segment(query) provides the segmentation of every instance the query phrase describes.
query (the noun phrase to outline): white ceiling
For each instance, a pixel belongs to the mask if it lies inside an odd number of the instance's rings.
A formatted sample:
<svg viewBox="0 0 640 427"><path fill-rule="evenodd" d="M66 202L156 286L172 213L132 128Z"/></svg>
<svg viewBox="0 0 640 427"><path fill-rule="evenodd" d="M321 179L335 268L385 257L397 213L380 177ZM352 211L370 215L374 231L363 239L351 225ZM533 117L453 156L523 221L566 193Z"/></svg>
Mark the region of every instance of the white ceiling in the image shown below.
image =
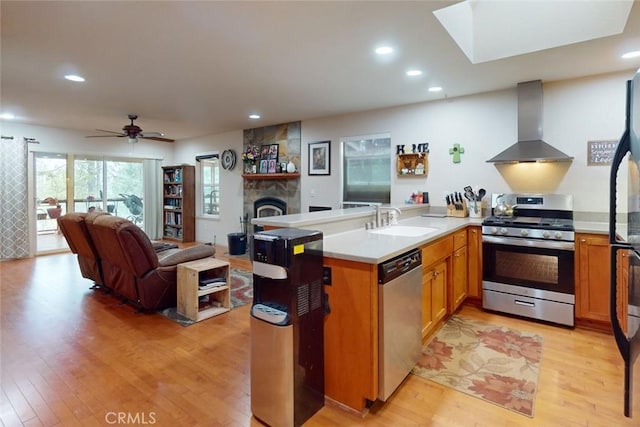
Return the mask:
<svg viewBox="0 0 640 427"><path fill-rule="evenodd" d="M1 23L1 111L14 113L23 123L77 129L96 135L95 128L120 131L130 112L140 115L137 124L147 132L160 131L175 139L425 101L515 87L518 82L540 79L544 82L639 68L640 58L622 60L619 55L630 50L640 50L640 4L634 4L623 34L473 65L431 12L457 2L453 1L221 2L168 1L164 2L128 1L123 2L23 1L0 1ZM397 48L391 59L381 61L372 51L383 43ZM87 81L81 84L66 81L61 76L71 73L83 75ZM425 74L413 79L404 75L409 68L421 68ZM434 94L427 91L429 85L443 86L444 91ZM248 114L256 112L263 116L258 120L248 120ZM517 29L505 27L505 37Z"/></svg>

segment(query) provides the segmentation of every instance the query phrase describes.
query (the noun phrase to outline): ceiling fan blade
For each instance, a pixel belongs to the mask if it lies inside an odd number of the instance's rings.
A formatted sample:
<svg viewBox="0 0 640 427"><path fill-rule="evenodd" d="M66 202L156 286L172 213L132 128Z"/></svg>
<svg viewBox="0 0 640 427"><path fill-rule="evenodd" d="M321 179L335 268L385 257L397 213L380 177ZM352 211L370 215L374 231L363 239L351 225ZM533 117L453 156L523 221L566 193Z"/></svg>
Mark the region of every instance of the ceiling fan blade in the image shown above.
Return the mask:
<svg viewBox="0 0 640 427"><path fill-rule="evenodd" d="M118 134L116 135L94 135L84 136L87 138L108 138L119 137L123 137L127 135Z"/></svg>
<svg viewBox="0 0 640 427"><path fill-rule="evenodd" d="M175 140L173 139L157 137L153 137L143 136L139 135L138 137L140 138L158 141L165 142L174 142Z"/></svg>
<svg viewBox="0 0 640 427"><path fill-rule="evenodd" d="M138 134L140 135L139 136L146 138L155 137L163 137L164 135L164 133L158 132L142 132Z"/></svg>
<svg viewBox="0 0 640 427"><path fill-rule="evenodd" d="M96 129L96 131L99 131L104 132L117 134L119 135L123 135L122 132L113 131L100 129Z"/></svg>

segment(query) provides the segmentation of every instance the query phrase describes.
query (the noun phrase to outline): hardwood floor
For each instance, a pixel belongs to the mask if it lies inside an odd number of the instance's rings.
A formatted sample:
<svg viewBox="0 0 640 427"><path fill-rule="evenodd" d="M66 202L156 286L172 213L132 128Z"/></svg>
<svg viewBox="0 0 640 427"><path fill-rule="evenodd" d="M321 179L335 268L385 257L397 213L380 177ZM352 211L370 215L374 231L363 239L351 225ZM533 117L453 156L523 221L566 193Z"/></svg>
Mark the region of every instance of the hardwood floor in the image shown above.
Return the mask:
<svg viewBox="0 0 640 427"><path fill-rule="evenodd" d="M152 424L160 426L232 426L261 425L251 416L249 365L249 305L188 327L183 327L157 314L141 314L110 296L89 288L92 283L81 278L75 256L66 253L0 263L1 317L1 374L0 419L4 426L100 426L118 424ZM310 426L640 426L640 408L636 407L636 419L627 419L622 414L622 362L611 336L597 332L577 329L573 330L491 314L472 307L462 307L462 315L537 333L545 337L540 380L533 419L525 417L412 375L384 405L376 403L363 418L327 405L304 425ZM232 265L246 269L251 268L247 258L230 256ZM227 259L223 248L218 248L217 258ZM640 391L636 383L636 400L640 400Z"/></svg>

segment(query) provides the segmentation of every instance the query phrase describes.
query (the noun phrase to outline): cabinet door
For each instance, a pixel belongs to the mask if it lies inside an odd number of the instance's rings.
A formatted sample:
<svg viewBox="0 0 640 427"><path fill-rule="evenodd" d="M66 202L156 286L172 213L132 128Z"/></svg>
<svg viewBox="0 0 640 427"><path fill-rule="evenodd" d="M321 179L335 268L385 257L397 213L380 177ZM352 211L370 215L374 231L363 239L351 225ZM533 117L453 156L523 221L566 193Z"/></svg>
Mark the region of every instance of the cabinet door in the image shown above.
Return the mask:
<svg viewBox="0 0 640 427"><path fill-rule="evenodd" d="M429 335L446 315L447 264L445 260L423 270L423 284L422 307L422 337L424 342Z"/></svg>
<svg viewBox="0 0 640 427"><path fill-rule="evenodd" d="M576 234L577 245L576 250L576 262L578 266L576 277L576 317L580 319L592 320L610 323L609 308L610 294L609 290L610 274L610 251L607 235Z"/></svg>
<svg viewBox="0 0 640 427"><path fill-rule="evenodd" d="M446 260L436 265L434 269L434 277L432 285L432 317L435 324L436 325L442 320L444 319L447 313L446 309L447 305L447 295L446 291L448 282L447 273L447 262Z"/></svg>
<svg viewBox="0 0 640 427"><path fill-rule="evenodd" d="M463 246L454 252L452 258L452 275L449 314L453 313L457 309L467 296L467 247Z"/></svg>
<svg viewBox="0 0 640 427"><path fill-rule="evenodd" d="M476 299L480 299L482 295L482 243L481 228L475 226L469 228L468 233L467 259L468 265L468 275L467 280L468 284L467 293L468 297Z"/></svg>
<svg viewBox="0 0 640 427"><path fill-rule="evenodd" d="M378 309L377 266L369 264L324 257L324 266L331 268L331 286L324 286L324 290L327 295L330 312L325 318L324 327L324 348L325 396L359 412L365 409L367 400L376 400L378 391ZM349 375L344 375L347 368Z"/></svg>

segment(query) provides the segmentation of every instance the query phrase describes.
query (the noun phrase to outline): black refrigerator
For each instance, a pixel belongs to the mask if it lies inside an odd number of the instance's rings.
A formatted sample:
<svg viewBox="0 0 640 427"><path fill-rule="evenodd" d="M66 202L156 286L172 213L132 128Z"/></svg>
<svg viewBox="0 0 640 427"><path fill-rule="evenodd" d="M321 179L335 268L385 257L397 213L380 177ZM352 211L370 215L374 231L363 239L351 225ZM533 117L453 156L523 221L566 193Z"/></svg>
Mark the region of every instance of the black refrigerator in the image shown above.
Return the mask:
<svg viewBox="0 0 640 427"><path fill-rule="evenodd" d="M640 369L637 362L640 351L640 69L633 79L627 82L626 111L625 130L617 146L612 163L610 182L609 237L611 247L610 312L612 327L616 343L624 362L624 415L632 418L632 408L638 409L640 405L639 386L640 372L634 372L634 367ZM627 221L621 221L617 214L617 200L623 197L627 198ZM628 174L627 194L618 194L618 176Z"/></svg>

